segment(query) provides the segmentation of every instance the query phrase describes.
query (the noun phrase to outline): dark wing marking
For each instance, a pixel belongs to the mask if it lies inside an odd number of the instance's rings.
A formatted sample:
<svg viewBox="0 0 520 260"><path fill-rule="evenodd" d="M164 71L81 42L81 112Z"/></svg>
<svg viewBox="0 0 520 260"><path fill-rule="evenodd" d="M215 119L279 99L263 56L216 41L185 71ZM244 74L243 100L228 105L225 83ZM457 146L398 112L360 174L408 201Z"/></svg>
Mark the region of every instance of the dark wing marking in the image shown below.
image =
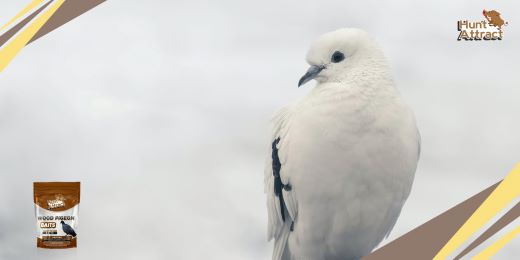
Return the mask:
<svg viewBox="0 0 520 260"><path fill-rule="evenodd" d="M273 141L272 146L272 165L273 175L275 179L274 182L274 190L275 194L279 199L281 213L282 219L285 223L285 213L286 209L285 202L283 196L282 189L285 189L287 191L291 189L291 187L289 184L285 185L282 182L280 175L281 165L278 154L278 150L277 146L280 141L280 137L279 137Z"/></svg>

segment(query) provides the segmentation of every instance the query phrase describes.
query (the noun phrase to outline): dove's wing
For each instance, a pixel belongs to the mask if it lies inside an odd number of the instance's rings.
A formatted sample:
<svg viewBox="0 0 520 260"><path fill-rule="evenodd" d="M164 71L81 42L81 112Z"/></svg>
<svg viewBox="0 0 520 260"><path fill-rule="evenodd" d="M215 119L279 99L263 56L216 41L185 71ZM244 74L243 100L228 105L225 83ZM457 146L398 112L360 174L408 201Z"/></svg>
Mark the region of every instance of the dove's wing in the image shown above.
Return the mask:
<svg viewBox="0 0 520 260"><path fill-rule="evenodd" d="M273 120L273 128L268 156L266 160L265 171L265 190L267 197L268 219L268 240L275 239L275 246L273 254L273 259L281 259L283 255L292 224L296 217L297 213L297 204L292 188L288 182L288 174L284 169L284 165L287 160L287 150L286 145L288 141L288 132L290 117L290 108L284 108L277 114Z"/></svg>
<svg viewBox="0 0 520 260"><path fill-rule="evenodd" d="M400 194L396 194L396 197L392 199L393 202L388 209L383 226L388 227L385 231L385 238L387 238L395 225L405 202L409 195L410 189L401 188L407 192ZM421 137L420 133L418 129L415 130L416 136L410 136L409 139L416 139L417 147L417 155L416 160L418 161L420 157L421 151ZM413 171L415 172L415 168ZM415 125L415 119L414 122Z"/></svg>

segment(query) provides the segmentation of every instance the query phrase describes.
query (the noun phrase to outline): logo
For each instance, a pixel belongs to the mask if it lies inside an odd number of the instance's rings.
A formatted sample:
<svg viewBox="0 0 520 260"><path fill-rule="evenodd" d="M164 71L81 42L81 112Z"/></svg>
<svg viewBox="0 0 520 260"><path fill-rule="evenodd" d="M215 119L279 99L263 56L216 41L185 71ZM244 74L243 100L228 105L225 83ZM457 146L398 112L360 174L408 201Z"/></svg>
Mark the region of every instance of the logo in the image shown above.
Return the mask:
<svg viewBox="0 0 520 260"><path fill-rule="evenodd" d="M457 23L457 27L459 32L458 41L463 40L467 41L469 40L473 41L474 40L503 40L503 28L508 25L508 22L504 21L501 15L498 11L494 10L489 11L483 10L482 14L486 20L475 21L463 20L459 20Z"/></svg>
<svg viewBox="0 0 520 260"><path fill-rule="evenodd" d="M48 209L52 209L62 207L66 206L65 205L65 198L64 196L60 194L56 194L54 200L49 200L47 201Z"/></svg>

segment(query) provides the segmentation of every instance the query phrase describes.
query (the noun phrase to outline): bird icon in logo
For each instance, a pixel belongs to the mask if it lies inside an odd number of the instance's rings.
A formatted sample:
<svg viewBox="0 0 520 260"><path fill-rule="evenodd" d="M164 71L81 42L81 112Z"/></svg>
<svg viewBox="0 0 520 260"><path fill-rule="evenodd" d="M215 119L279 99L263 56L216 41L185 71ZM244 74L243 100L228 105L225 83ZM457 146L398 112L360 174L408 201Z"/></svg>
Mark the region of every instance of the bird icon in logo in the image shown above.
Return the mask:
<svg viewBox="0 0 520 260"><path fill-rule="evenodd" d="M71 235L72 237L76 237L76 233L73 228L70 225L66 224L62 219L61 223L63 232L67 234L67 235Z"/></svg>

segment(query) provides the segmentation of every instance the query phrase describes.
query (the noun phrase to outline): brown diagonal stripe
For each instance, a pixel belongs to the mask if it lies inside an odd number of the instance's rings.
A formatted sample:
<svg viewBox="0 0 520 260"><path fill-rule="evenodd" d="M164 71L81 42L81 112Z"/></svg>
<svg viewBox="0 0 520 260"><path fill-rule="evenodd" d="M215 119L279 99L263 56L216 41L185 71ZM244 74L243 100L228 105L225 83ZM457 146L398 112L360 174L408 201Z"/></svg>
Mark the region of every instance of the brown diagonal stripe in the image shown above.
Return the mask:
<svg viewBox="0 0 520 260"><path fill-rule="evenodd" d="M404 235L400 237L363 258L363 260L410 259L421 260L424 259L432 259L466 221L481 204L492 192L500 182L498 182L470 198Z"/></svg>
<svg viewBox="0 0 520 260"><path fill-rule="evenodd" d="M28 43L28 44L43 36L73 19L77 17L98 5L106 1L104 0L66 0L47 22L40 29Z"/></svg>
<svg viewBox="0 0 520 260"><path fill-rule="evenodd" d="M520 201L496 222L483 233L474 241L458 255L454 258L455 260L461 258L470 252L475 248L491 237L510 223L517 219L520 215Z"/></svg>
<svg viewBox="0 0 520 260"><path fill-rule="evenodd" d="M49 5L52 1L50 1L35 11L17 24L0 36L0 48L4 44L27 24L36 16Z"/></svg>

